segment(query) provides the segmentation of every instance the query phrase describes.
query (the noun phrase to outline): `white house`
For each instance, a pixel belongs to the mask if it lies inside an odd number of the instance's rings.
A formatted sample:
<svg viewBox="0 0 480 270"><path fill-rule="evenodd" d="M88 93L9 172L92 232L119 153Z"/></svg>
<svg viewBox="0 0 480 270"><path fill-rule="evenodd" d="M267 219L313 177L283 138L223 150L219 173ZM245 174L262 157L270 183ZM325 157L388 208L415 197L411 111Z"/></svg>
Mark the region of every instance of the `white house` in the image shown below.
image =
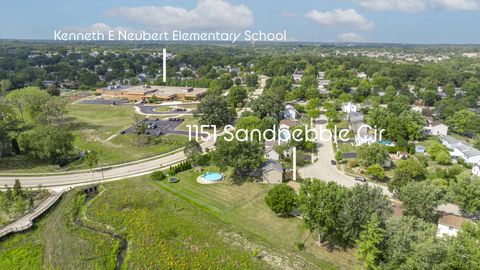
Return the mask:
<svg viewBox="0 0 480 270"><path fill-rule="evenodd" d="M357 74L357 78L362 79L366 79L368 77L366 73L362 72L361 72Z"/></svg>
<svg viewBox="0 0 480 270"><path fill-rule="evenodd" d="M280 158L280 154L275 150L275 146L276 146L275 142L270 141L266 141L265 144L265 157L268 159L278 161Z"/></svg>
<svg viewBox="0 0 480 270"><path fill-rule="evenodd" d="M289 104L285 106L285 111L284 109L283 117L286 119L296 119L297 117L298 112L297 111L292 105Z"/></svg>
<svg viewBox="0 0 480 270"><path fill-rule="evenodd" d="M374 137L369 134L367 128L362 126L367 124L364 123L364 118L362 114L359 112L351 112L347 114L347 119L349 123L349 128L355 135L355 145L358 146L365 144L370 144L375 142L375 141Z"/></svg>
<svg viewBox="0 0 480 270"><path fill-rule="evenodd" d="M480 162L480 150L476 149L465 142L458 140L448 135L442 136L442 143L449 148L452 159L456 159L461 158L467 163L473 165L478 165Z"/></svg>
<svg viewBox="0 0 480 270"><path fill-rule="evenodd" d="M319 73L318 71L317 79L319 80L323 80L325 77L325 72L321 71Z"/></svg>
<svg viewBox="0 0 480 270"><path fill-rule="evenodd" d="M318 86L324 88L328 87L330 83L330 80L329 80L321 79L323 80L318 80Z"/></svg>
<svg viewBox="0 0 480 270"><path fill-rule="evenodd" d="M445 214L439 218L437 229L437 237L442 237L446 235L449 236L456 236L459 230L464 223L469 221L468 219L458 216L450 214Z"/></svg>
<svg viewBox="0 0 480 270"><path fill-rule="evenodd" d="M446 136L448 132L448 129L449 127L441 122L437 121L429 121L428 126L424 127L425 133L429 135L442 136Z"/></svg>
<svg viewBox="0 0 480 270"><path fill-rule="evenodd" d="M347 102L342 104L342 111L346 113L355 112L357 112L358 106L355 104L351 102Z"/></svg>
<svg viewBox="0 0 480 270"><path fill-rule="evenodd" d="M301 81L303 77L304 73L304 71L302 70L296 70L293 74L293 79L296 84L299 84Z"/></svg>
<svg viewBox="0 0 480 270"><path fill-rule="evenodd" d="M480 177L480 167L477 165L476 165L472 167L471 173L475 176Z"/></svg>

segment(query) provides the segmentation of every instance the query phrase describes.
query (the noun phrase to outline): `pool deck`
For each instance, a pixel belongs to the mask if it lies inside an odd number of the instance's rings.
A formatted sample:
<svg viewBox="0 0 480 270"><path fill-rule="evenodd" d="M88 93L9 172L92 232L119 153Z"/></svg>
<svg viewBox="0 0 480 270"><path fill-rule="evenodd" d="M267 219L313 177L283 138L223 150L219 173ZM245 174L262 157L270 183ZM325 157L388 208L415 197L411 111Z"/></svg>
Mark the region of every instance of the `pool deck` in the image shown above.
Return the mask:
<svg viewBox="0 0 480 270"><path fill-rule="evenodd" d="M203 174L197 177L197 182L201 184L216 184L222 182L223 178L217 181L206 181L203 177L202 178Z"/></svg>

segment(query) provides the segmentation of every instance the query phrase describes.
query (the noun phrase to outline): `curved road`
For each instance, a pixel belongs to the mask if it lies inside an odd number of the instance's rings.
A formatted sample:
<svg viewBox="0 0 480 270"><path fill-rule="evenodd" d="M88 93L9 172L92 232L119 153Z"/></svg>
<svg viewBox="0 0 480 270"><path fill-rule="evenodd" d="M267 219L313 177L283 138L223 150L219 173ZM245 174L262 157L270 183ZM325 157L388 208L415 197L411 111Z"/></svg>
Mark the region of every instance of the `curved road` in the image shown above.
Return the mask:
<svg viewBox="0 0 480 270"><path fill-rule="evenodd" d="M303 178L314 178L326 181L333 181L341 185L348 187L352 187L356 184L361 183L354 179L354 177L349 176L338 170L336 166L331 165L331 160L334 160L334 151L331 141L322 141L318 140L317 142L319 146L318 149L317 161L312 164L303 167L299 169L299 175ZM437 210L461 216L459 207L453 204L445 204L439 206ZM318 132L322 126L322 130L326 130L327 121L325 115L322 114L315 127ZM393 195L386 186L368 182L368 185L381 188L384 194L392 199Z"/></svg>
<svg viewBox="0 0 480 270"><path fill-rule="evenodd" d="M143 114L152 115L191 115L195 113L192 111L157 111L154 109L162 107L161 105L147 105L139 104L134 106L137 108L135 110Z"/></svg>
<svg viewBox="0 0 480 270"><path fill-rule="evenodd" d="M3 187L4 185L13 186L15 179L19 179L23 187L36 187L41 184L44 187L53 187L62 189L64 188L76 186L83 184L118 180L129 177L144 175L161 168L166 168L171 165L186 160L183 151L180 151L157 158L145 160L141 162L129 163L124 165L120 165L104 169L102 176L102 171L98 170L93 172L85 172L58 174L35 176L30 175L26 176L0 176L0 186ZM214 147L214 142L212 138L211 140L201 143L202 149Z"/></svg>

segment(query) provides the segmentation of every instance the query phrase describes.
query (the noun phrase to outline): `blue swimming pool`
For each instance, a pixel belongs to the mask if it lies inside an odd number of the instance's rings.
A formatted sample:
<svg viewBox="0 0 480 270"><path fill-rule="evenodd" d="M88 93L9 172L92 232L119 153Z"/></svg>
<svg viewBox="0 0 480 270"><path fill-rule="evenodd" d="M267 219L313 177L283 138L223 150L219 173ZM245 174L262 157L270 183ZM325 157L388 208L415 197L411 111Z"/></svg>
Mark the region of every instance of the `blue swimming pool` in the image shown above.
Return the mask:
<svg viewBox="0 0 480 270"><path fill-rule="evenodd" d="M204 174L203 173L202 177L204 180L213 182L220 181L223 177L224 176L220 173L216 172L208 172Z"/></svg>

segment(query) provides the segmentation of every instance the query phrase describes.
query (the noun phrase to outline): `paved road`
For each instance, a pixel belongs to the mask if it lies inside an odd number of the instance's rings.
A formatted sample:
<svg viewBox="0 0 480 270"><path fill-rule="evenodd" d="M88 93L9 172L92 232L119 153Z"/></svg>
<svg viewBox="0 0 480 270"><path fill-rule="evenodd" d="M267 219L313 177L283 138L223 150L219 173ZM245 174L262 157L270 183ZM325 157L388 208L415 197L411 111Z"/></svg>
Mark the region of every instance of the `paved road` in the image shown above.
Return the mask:
<svg viewBox="0 0 480 270"><path fill-rule="evenodd" d="M317 161L312 164L306 166L299 169L299 175L303 178L316 178L325 181L333 181L341 185L348 187L352 187L359 182L354 179L354 177L349 176L340 171L333 165L331 165L331 160L334 160L334 151L331 141L322 141L318 140L319 145L318 152ZM461 215L460 211L458 206L451 204L446 204L438 207L437 210L458 215ZM317 121L316 126L317 132L321 127L325 131L327 122L325 115L322 114L320 119ZM383 193L392 199L393 194L389 191L387 187L379 184L369 182L369 186L376 186L382 189Z"/></svg>
<svg viewBox="0 0 480 270"><path fill-rule="evenodd" d="M155 115L191 115L195 112L191 111L155 111L156 108L162 107L163 106L151 105L147 105L139 104L134 106L138 108L138 111L144 114Z"/></svg>
<svg viewBox="0 0 480 270"><path fill-rule="evenodd" d="M156 158L130 163L127 165L117 165L103 170L103 176L101 171L87 172L72 173L38 176L34 176L30 175L26 176L7 176L9 177L0 176L0 186L3 187L4 185L13 186L14 182L14 179L19 179L24 187L36 187L39 185L46 187L62 187L77 186L78 184L95 183L110 180L109 181L147 174L160 168L166 168L172 164L175 164L186 159L182 150L174 153ZM208 148L210 149L214 147L214 142L213 139L202 143L201 145L203 149Z"/></svg>

